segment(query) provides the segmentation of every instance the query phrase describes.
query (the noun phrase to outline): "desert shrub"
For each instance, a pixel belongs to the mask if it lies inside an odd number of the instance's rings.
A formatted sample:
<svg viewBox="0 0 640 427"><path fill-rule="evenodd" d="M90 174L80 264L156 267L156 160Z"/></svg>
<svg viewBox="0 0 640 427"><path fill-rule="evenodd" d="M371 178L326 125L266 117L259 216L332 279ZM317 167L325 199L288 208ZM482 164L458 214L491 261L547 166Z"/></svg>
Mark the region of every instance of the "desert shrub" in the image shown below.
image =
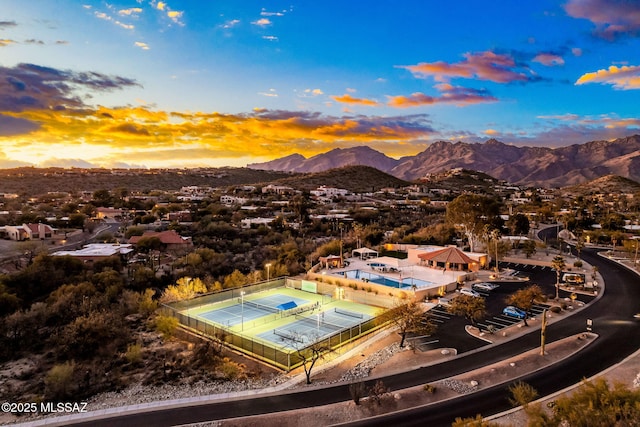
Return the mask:
<svg viewBox="0 0 640 427"><path fill-rule="evenodd" d="M55 365L50 369L45 378L45 394L46 398L54 400L62 400L68 397L71 393L71 388L74 382L73 377L75 369L75 362L69 361L62 364Z"/></svg>
<svg viewBox="0 0 640 427"><path fill-rule="evenodd" d="M425 384L423 388L424 391L431 394L435 393L436 389L436 387L430 384Z"/></svg>
<svg viewBox="0 0 640 427"><path fill-rule="evenodd" d="M560 313L562 309L558 306L552 306L549 310L554 313Z"/></svg>
<svg viewBox="0 0 640 427"><path fill-rule="evenodd" d="M150 315L157 309L158 305L157 301L154 300L153 297L155 293L153 289L146 289L141 295L138 304L138 312L146 316Z"/></svg>
<svg viewBox="0 0 640 427"><path fill-rule="evenodd" d="M125 353L125 359L130 363L134 364L139 363L142 359L142 345L138 343L128 345L127 349Z"/></svg>
<svg viewBox="0 0 640 427"><path fill-rule="evenodd" d="M155 321L155 326L156 330L162 334L164 338L169 338L173 336L179 324L178 319L170 316L158 316Z"/></svg>
<svg viewBox="0 0 640 427"><path fill-rule="evenodd" d="M534 401L538 396L538 392L530 385L521 381L518 381L510 386L509 390L512 396L509 401L513 407L522 406L526 407L529 403Z"/></svg>
<svg viewBox="0 0 640 427"><path fill-rule="evenodd" d="M578 260L573 263L573 266L577 268L581 268L583 265L582 261Z"/></svg>
<svg viewBox="0 0 640 427"><path fill-rule="evenodd" d="M245 365L237 363L233 361L228 358L224 358L222 363L220 369L225 379L230 380L235 380L240 379L246 377L245 369Z"/></svg>
<svg viewBox="0 0 640 427"><path fill-rule="evenodd" d="M389 389L384 385L383 381L379 380L369 389L369 397L370 401L380 405L382 401L389 393Z"/></svg>

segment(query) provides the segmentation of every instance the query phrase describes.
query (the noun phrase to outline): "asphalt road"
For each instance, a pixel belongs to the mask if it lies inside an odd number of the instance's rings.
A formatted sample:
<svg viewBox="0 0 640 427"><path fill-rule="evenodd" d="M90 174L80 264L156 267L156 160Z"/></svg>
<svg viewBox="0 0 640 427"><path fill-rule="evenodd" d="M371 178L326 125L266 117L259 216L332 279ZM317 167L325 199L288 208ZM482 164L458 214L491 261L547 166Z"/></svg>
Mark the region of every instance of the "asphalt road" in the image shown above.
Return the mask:
<svg viewBox="0 0 640 427"><path fill-rule="evenodd" d="M600 337L579 353L568 359L540 372L521 378L538 390L540 395L547 395L579 382L622 360L637 349L640 343L640 323L634 320L633 314L640 310L640 284L635 274L611 262L585 250L582 258L598 267L606 283L606 291L602 298L562 321L549 326L547 330L547 343L585 331L587 319L593 319L593 329ZM304 408L350 400L347 383L335 386L323 387L231 400L227 400L193 406L163 409L150 412L136 413L76 424L90 426L166 426L253 415ZM494 414L509 408L506 384L447 401L348 424L369 426L410 425L448 426L457 417ZM383 378L384 384L392 390L405 388L439 380L487 365L521 353L539 345L539 334L531 333L497 346L491 346L481 351L473 351L452 360L430 367L422 368ZM376 379L370 379L367 383L368 387Z"/></svg>
<svg viewBox="0 0 640 427"><path fill-rule="evenodd" d="M591 376L620 361L637 350L640 343L640 323L633 318L633 314L640 311L640 285L637 275L610 261L603 259L586 250L582 256L589 263L598 267L606 283L605 295L592 305L560 322L550 325L547 330L548 342L586 330L586 319L593 319L593 331L600 335L598 339L579 353L540 372L524 376L521 380L533 386L542 396L551 394ZM425 425L434 426L450 426L456 417L471 417L481 413L484 417L509 409L507 384L484 390L452 400L425 407L421 407L347 424L351 426ZM494 353L499 352L505 358L518 348L520 352L536 347L539 343L539 334L530 334L474 355L473 359L488 364ZM441 363L437 368L451 372L456 370ZM462 363L471 368L472 364L467 360Z"/></svg>

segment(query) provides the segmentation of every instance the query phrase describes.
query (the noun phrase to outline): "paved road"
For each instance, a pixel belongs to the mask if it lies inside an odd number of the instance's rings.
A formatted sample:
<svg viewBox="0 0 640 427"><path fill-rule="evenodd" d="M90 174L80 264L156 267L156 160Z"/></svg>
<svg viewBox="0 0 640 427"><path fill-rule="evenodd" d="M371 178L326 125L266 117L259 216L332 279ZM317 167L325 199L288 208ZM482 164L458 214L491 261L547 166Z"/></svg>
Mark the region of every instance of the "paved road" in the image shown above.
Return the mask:
<svg viewBox="0 0 640 427"><path fill-rule="evenodd" d="M537 389L542 396L555 392L596 374L609 366L619 362L638 349L640 342L640 323L633 319L633 314L640 310L640 286L637 275L618 265L597 256L589 251L585 251L583 259L598 267L606 282L606 292L602 298L588 307L563 321L549 325L547 333L548 341L554 341L564 336L585 331L587 318L594 321L594 331L600 335L598 339L579 353L541 372L528 375L521 379ZM427 407L422 407L347 424L351 426L425 425L434 426L450 426L455 417L470 417L480 414L487 416L509 409L507 384ZM530 334L490 350L473 355L473 359L484 360L491 357L491 353L500 352L505 356L512 353L515 347L523 351L536 347L539 343L539 334ZM438 369L451 369L443 365L438 365Z"/></svg>
<svg viewBox="0 0 640 427"><path fill-rule="evenodd" d="M584 309L560 322L550 325L547 332L548 342L585 331L587 318L594 319L594 331L601 336L595 342L576 355L543 371L523 378L544 396L579 382L582 378L589 377L622 360L637 349L640 342L640 323L633 320L633 314L640 310L636 301L640 301L640 286L636 275L612 262L585 250L583 257L590 263L598 267L605 280L607 288L603 297ZM152 412L128 414L115 418L94 421L78 424L89 426L166 426L253 415L310 407L350 400L347 384L323 387L223 401L189 407L162 409ZM496 387L424 408L418 408L358 422L350 425L384 426L393 425L449 425L458 416L473 416L479 413L486 416L503 411L509 407L505 387ZM539 346L539 335L535 333L523 336L498 346L492 346L482 351L467 353L463 356L431 367L423 368L383 378L385 385L391 389L396 390L439 380L490 364Z"/></svg>

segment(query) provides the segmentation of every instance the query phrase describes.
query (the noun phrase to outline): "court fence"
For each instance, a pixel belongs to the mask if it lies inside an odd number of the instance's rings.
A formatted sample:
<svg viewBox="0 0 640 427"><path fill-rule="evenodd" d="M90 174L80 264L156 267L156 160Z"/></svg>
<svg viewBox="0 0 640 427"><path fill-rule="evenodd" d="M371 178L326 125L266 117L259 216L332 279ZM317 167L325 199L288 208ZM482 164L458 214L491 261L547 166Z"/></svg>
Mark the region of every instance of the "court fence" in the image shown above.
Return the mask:
<svg viewBox="0 0 640 427"><path fill-rule="evenodd" d="M288 372L302 365L306 360L310 360L318 349L325 351L346 351L353 347L358 339L375 331L385 326L378 318L371 318L331 334L320 337L310 345L303 347L301 343L294 339L289 340L285 339L281 346L269 341L245 334L227 327L206 322L194 317L181 313L190 308L212 303L219 302L262 291L282 287L288 282L289 278L281 278L273 280L208 294L189 300L160 305L160 315L175 317L182 326L219 341L236 350L256 358L270 365ZM293 287L289 282L288 287Z"/></svg>

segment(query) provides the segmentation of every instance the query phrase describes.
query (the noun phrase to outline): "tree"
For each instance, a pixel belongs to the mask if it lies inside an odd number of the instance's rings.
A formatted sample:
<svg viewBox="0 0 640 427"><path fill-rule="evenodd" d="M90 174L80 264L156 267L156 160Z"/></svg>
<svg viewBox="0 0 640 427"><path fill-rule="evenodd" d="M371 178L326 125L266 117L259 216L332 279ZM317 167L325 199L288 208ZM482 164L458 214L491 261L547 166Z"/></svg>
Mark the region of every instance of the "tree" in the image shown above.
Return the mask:
<svg viewBox="0 0 640 427"><path fill-rule="evenodd" d="M476 242L482 234L485 224L495 224L499 214L500 204L494 199L486 196L469 194L459 196L447 205L446 216L447 222L455 226L461 227L464 234L468 237L471 252L474 251Z"/></svg>
<svg viewBox="0 0 640 427"><path fill-rule="evenodd" d="M498 261L500 256L506 255L509 249L508 245L504 244L501 239L501 234L499 229L495 228L491 229L491 228L487 223L484 227L483 236L485 237L487 244L487 251L492 258L495 259L495 270L497 274L499 271L499 265Z"/></svg>
<svg viewBox="0 0 640 427"><path fill-rule="evenodd" d="M578 238L577 243L576 241L575 247L578 257L578 259L580 259L582 250L583 249L585 245L583 240L582 238Z"/></svg>
<svg viewBox="0 0 640 427"><path fill-rule="evenodd" d="M316 332L308 334L302 334L291 330L290 337L280 337L286 346L294 349L302 364L306 378L306 384L311 384L311 379L312 371L317 362L323 358L331 351L331 345L330 340L321 338Z"/></svg>
<svg viewBox="0 0 640 427"><path fill-rule="evenodd" d="M400 303L385 312L381 317L382 322L389 321L398 328L398 332L401 336L400 347L404 347L404 343L407 335L410 334L429 335L435 332L436 326L430 322L427 316L418 303L412 301L410 302Z"/></svg>
<svg viewBox="0 0 640 427"><path fill-rule="evenodd" d="M640 418L640 390L636 389L631 390L620 383L615 383L612 388L605 379L599 378L592 382L584 380L583 385L569 395L565 395L555 400L551 416L538 405L530 406L526 410L530 425L551 425L556 426L560 425L581 426L635 426Z"/></svg>
<svg viewBox="0 0 640 427"><path fill-rule="evenodd" d="M129 239L133 236L142 236L144 233L144 228L140 226L131 226L126 229L125 234L125 238Z"/></svg>
<svg viewBox="0 0 640 427"><path fill-rule="evenodd" d="M446 310L457 316L463 316L474 324L485 316L486 312L486 308L485 299L462 294L452 300Z"/></svg>
<svg viewBox="0 0 640 427"><path fill-rule="evenodd" d="M524 325L528 327L527 320L528 314L535 302L541 302L546 300L545 296L541 288L537 285L531 285L527 287L519 290L507 297L506 302L507 304L515 306L525 311Z"/></svg>
<svg viewBox="0 0 640 427"><path fill-rule="evenodd" d="M200 278L183 277L177 280L176 285L171 285L162 293L161 302L166 303L191 299L198 294L205 293L207 292L207 288Z"/></svg>
<svg viewBox="0 0 640 427"><path fill-rule="evenodd" d="M87 216L85 214L81 213L73 213L69 215L68 226L74 228L84 228L85 221L87 220Z"/></svg>
<svg viewBox="0 0 640 427"><path fill-rule="evenodd" d="M521 235L525 235L525 236L529 233L530 227L529 219L524 215L520 213L517 213L509 218L508 224L511 234L516 236Z"/></svg>
<svg viewBox="0 0 640 427"><path fill-rule="evenodd" d="M349 392L352 399L356 405L360 405L360 399L365 396L366 390L365 384L362 382L358 382L354 383L349 384Z"/></svg>
<svg viewBox="0 0 640 427"><path fill-rule="evenodd" d="M532 255L536 253L536 244L534 240L526 240L522 242L522 249L526 256L526 258L530 258Z"/></svg>
<svg viewBox="0 0 640 427"><path fill-rule="evenodd" d="M162 241L156 236L147 236L145 237L141 237L139 241L137 242L136 247L139 252L148 253L154 250L158 250L162 249L163 245Z"/></svg>
<svg viewBox="0 0 640 427"><path fill-rule="evenodd" d="M566 266L565 260L562 256L558 255L553 258L551 263L552 269L556 270L556 282L555 286L556 290L555 299L558 300L559 298L559 294L560 278L562 271Z"/></svg>
<svg viewBox="0 0 640 427"><path fill-rule="evenodd" d="M105 189L101 189L96 191L93 193L93 201L94 199L96 205L104 207L112 205L112 200L113 200L109 191L109 190Z"/></svg>
<svg viewBox="0 0 640 427"><path fill-rule="evenodd" d="M236 269L229 275L225 277L223 284L223 288L225 289L241 287L249 282L248 281L247 277L238 270Z"/></svg>

